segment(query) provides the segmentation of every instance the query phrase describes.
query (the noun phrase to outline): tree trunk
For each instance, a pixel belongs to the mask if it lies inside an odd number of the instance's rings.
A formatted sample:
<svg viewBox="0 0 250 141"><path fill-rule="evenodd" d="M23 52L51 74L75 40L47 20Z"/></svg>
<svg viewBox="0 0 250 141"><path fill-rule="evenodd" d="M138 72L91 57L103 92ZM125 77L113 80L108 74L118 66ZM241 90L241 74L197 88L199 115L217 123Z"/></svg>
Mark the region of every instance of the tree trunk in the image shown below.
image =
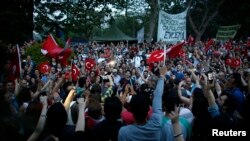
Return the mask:
<svg viewBox="0 0 250 141"><path fill-rule="evenodd" d="M156 20L157 16L156 12L152 13L151 12L150 25L148 34L148 38L149 40L153 39L155 26L156 26Z"/></svg>
<svg viewBox="0 0 250 141"><path fill-rule="evenodd" d="M151 8L150 24L148 34L147 32L148 40L150 41L152 40L154 35L154 31L156 24L157 17L159 12L158 13L159 7L159 5L158 0L150 0L149 3L149 4Z"/></svg>
<svg viewBox="0 0 250 141"><path fill-rule="evenodd" d="M195 35L196 39L195 37L195 42L197 42L201 40L201 36L204 34L200 32L196 34Z"/></svg>

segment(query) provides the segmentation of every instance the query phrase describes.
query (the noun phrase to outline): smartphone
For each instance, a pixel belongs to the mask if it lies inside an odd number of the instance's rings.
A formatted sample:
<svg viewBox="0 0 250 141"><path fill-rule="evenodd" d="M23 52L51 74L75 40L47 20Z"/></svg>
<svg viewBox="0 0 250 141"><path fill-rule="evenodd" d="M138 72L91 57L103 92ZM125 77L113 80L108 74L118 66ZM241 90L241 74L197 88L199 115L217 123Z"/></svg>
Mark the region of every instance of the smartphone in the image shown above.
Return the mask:
<svg viewBox="0 0 250 141"><path fill-rule="evenodd" d="M208 80L213 80L214 78L213 77L213 73L211 72L212 73L208 73Z"/></svg>

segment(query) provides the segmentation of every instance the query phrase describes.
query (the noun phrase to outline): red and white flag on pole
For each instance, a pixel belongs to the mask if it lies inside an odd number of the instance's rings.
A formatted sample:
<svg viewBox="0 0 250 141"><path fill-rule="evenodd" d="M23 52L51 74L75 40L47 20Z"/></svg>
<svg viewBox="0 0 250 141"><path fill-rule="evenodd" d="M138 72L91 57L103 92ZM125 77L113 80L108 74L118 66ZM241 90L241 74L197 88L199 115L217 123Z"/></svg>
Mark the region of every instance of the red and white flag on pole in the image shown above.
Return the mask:
<svg viewBox="0 0 250 141"><path fill-rule="evenodd" d="M157 51L153 51L147 61L147 63L157 62L164 61L164 55L165 57L164 52L164 50L155 50Z"/></svg>
<svg viewBox="0 0 250 141"><path fill-rule="evenodd" d="M71 48L65 48L67 49L63 49L58 55L58 59L63 66L66 66L68 62L67 63L69 56L70 58L70 56L72 52Z"/></svg>
<svg viewBox="0 0 250 141"><path fill-rule="evenodd" d="M77 81L79 77L80 73L80 69L74 64L72 63L71 71L72 79L73 81Z"/></svg>
<svg viewBox="0 0 250 141"><path fill-rule="evenodd" d="M85 69L88 70L92 70L96 64L94 59L88 58L86 58L85 61Z"/></svg>
<svg viewBox="0 0 250 141"><path fill-rule="evenodd" d="M21 63L20 54L20 50L19 45L16 45L16 48L14 48L12 53L10 57L10 64L8 72L7 79L11 81L14 81L16 78L21 77Z"/></svg>
<svg viewBox="0 0 250 141"><path fill-rule="evenodd" d="M214 43L214 41L215 40L212 39L208 40L205 44L205 52L207 53L210 48Z"/></svg>
<svg viewBox="0 0 250 141"><path fill-rule="evenodd" d="M179 54L185 42L182 42L173 46L168 49L167 49L166 53L169 57L170 58L177 58L175 57L179 56Z"/></svg>
<svg viewBox="0 0 250 141"><path fill-rule="evenodd" d="M60 53L61 53L63 49L59 47L52 35L50 34L47 39L43 42L41 51L42 53L43 54L48 56L52 58L57 58L59 54Z"/></svg>

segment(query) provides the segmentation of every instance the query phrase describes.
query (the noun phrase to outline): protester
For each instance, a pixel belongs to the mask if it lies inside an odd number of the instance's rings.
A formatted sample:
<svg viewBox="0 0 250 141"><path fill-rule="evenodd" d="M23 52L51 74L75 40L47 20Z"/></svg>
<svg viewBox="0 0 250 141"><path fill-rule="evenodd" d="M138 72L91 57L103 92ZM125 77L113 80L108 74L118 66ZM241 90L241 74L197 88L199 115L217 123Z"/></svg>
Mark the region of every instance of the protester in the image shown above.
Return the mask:
<svg viewBox="0 0 250 141"><path fill-rule="evenodd" d="M48 50L47 61L40 64L34 61L34 56L25 50L32 46L20 46L21 54L21 65L20 72L15 60L17 56L16 46L9 46L6 52L7 56L0 79L2 84L0 113L2 119L0 128L4 127L9 130L1 130L1 140L7 140L13 138L5 132L12 132L22 140L35 139L39 140L48 139L70 140L83 138L83 140L98 140L106 138L113 140L167 140L207 140L211 134L212 128L234 129L247 131L249 123L247 120L249 116L250 71L249 66L250 59L248 46L239 42L232 44L213 42L208 48L201 41L193 44L176 43L181 46L181 50L173 50L173 46L163 42L133 44L115 43L102 43L94 42L88 45L73 45L69 47L75 52L71 55L66 53L54 54ZM39 98L47 95L48 110L46 116L46 123L43 133L38 119L42 108ZM162 108L162 94L169 92L170 88L176 90L171 92L175 97L163 98L164 105ZM171 109L167 104L172 98L181 100L171 105ZM162 54L164 44L168 50L165 61ZM231 115L237 121L229 123L225 117ZM109 115L118 115L112 120L117 122L110 123ZM112 130L112 135L107 132L107 128ZM118 109L113 113L112 105ZM162 118L168 119L163 125ZM18 122L20 117L24 123ZM57 48L60 52L65 49ZM94 138L92 132L97 134ZM161 67L167 66L167 70ZM119 110L122 103L122 111ZM11 122L15 123L14 127Z"/></svg>

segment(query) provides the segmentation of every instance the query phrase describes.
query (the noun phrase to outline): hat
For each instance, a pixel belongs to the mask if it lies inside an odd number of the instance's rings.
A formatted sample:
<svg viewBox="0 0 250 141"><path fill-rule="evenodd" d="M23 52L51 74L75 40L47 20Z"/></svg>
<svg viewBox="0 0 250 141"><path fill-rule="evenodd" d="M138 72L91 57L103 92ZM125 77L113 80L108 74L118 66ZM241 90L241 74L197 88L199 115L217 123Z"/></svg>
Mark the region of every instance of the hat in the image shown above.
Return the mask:
<svg viewBox="0 0 250 141"><path fill-rule="evenodd" d="M113 72L117 72L117 69L113 69Z"/></svg>

